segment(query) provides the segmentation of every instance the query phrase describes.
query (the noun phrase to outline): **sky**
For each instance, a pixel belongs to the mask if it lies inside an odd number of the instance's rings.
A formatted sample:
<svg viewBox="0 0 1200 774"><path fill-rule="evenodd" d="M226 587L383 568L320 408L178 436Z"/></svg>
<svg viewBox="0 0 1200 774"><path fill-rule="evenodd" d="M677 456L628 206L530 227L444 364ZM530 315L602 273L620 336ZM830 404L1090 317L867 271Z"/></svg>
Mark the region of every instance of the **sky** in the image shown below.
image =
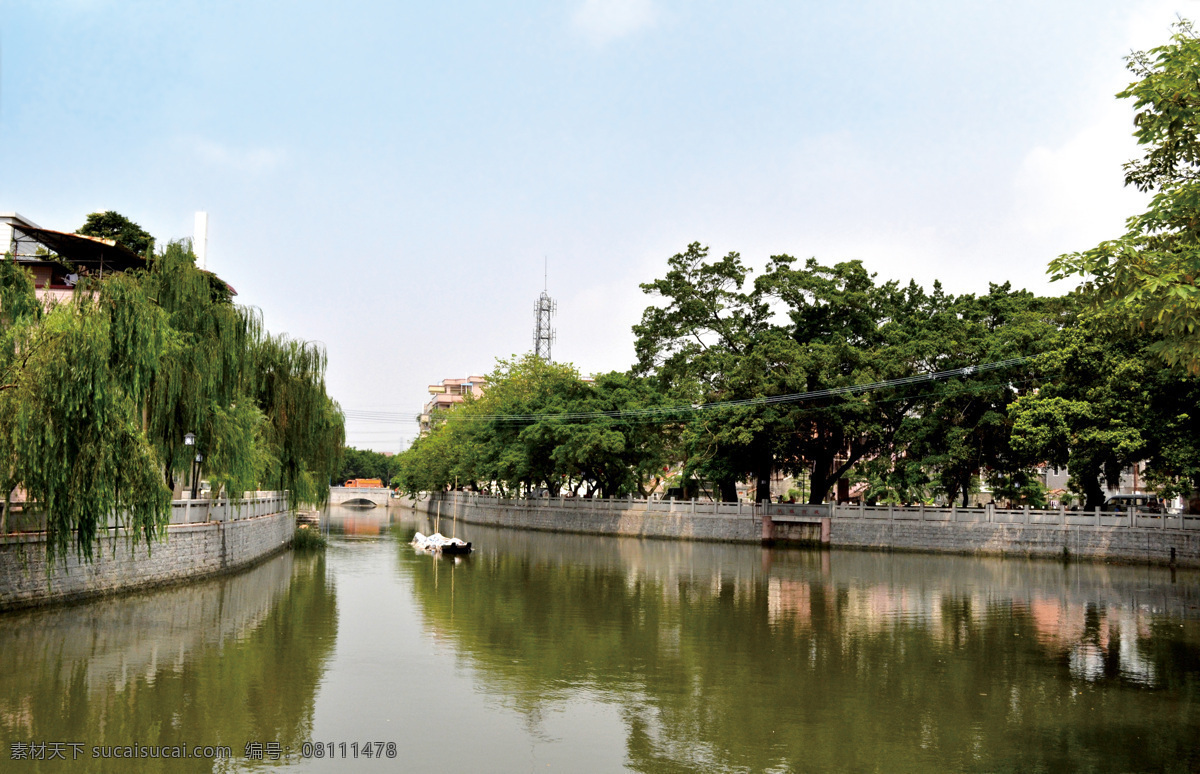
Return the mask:
<svg viewBox="0 0 1200 774"><path fill-rule="evenodd" d="M327 390L347 412L391 412L398 422L347 421L347 445L395 453L412 441L430 383L492 371L498 359L531 351L535 303L544 286L556 301L554 360L573 363L583 374L626 369L634 362L632 327L653 300L638 287L665 274L668 257L699 241L716 257L736 250L752 268L781 253L828 263L858 259L881 278L942 284L952 293L980 293L997 281L1047 294L1069 290L1046 275L1047 261L1121 234L1124 219L1144 208L1145 197L1123 186L1121 163L1139 154L1131 137L1133 108L1113 95L1132 80L1124 56L1168 41L1176 17L1200 17L1196 0L1010 0L1006 3L864 0L856 3L683 0L527 0L523 2L254 2L250 0L0 0L0 212L17 212L44 227L72 232L94 211L118 210L163 241L191 236L196 210L209 212L208 266L238 290L237 302L260 308L268 330L324 345L328 356Z"/></svg>

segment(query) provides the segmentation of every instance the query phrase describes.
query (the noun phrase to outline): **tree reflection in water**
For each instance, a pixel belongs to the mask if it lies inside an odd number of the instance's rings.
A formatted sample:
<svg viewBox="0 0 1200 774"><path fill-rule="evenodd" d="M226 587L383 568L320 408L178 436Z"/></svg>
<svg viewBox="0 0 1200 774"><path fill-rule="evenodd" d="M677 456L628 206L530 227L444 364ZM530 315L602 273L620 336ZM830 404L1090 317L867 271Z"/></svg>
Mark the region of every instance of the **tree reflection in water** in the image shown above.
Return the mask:
<svg viewBox="0 0 1200 774"><path fill-rule="evenodd" d="M861 552L773 551L747 547L523 533L472 527L469 539L487 548L462 564L416 557L402 544L400 563L429 627L473 662L486 690L536 721L581 696L618 705L627 729L627 766L640 771L802 770L1185 771L1200 769L1200 635L1197 576L1172 578L1166 569Z"/></svg>
<svg viewBox="0 0 1200 774"><path fill-rule="evenodd" d="M336 596L326 576L324 555L294 556L288 551L244 573L166 590L97 601L82 605L0 615L0 742L5 760L13 742L77 742L86 745L80 761L24 762L30 770L111 771L212 771L212 760L139 760L133 768L126 760L91 760L92 746L157 745L228 745L239 759L248 741L277 742L294 750L311 738L314 696L337 636Z"/></svg>

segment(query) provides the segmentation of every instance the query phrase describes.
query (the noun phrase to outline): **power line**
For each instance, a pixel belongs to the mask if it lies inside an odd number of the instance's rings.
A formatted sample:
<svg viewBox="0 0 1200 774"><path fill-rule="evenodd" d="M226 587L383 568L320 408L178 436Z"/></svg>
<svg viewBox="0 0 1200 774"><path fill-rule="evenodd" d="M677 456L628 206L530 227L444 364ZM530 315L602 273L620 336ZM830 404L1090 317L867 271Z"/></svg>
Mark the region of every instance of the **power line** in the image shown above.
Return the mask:
<svg viewBox="0 0 1200 774"><path fill-rule="evenodd" d="M1030 357L1017 357L994 362L870 383L781 395L706 403L605 411L526 414L474 414L450 411L445 414L444 419L458 421L484 421L520 423L551 419L562 421L584 421L592 419L613 418L635 419L677 415L725 409L805 402L843 395L855 395L874 391L929 383L957 377L970 377L978 374L1011 368L1029 361ZM391 423L417 422L412 416L388 412L346 410L346 418L372 422Z"/></svg>

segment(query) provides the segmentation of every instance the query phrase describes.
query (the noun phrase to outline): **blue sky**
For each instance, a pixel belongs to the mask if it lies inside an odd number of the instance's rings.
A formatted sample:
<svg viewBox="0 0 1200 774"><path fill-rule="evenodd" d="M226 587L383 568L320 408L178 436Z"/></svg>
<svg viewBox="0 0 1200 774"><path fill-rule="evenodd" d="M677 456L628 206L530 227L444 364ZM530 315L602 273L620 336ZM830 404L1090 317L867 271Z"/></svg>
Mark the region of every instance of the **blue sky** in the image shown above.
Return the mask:
<svg viewBox="0 0 1200 774"><path fill-rule="evenodd" d="M1122 59L1130 50L1164 43L1177 14L1196 17L1196 2L1079 1L786 3L636 0L482 3L36 0L0 0L0 211L17 211L45 227L74 231L93 210L117 209L162 239L190 236L195 210L209 211L209 266L237 288L241 302L260 307L270 330L325 344L329 354L329 391L347 409L418 413L430 382L492 370L495 359L531 349L533 306L549 262L549 291L559 302L555 356L589 372L627 368L634 358L630 328L648 302L637 286L662 275L668 256L699 240L717 254L737 249L754 266L779 252L831 262L859 258L883 278L941 280L952 292L981 292L991 280L1047 292L1046 261L1116 234L1143 199L1122 187L1120 163L1134 155L1130 107L1111 96L1130 80ZM350 423L348 443L394 452L415 433L415 424Z"/></svg>

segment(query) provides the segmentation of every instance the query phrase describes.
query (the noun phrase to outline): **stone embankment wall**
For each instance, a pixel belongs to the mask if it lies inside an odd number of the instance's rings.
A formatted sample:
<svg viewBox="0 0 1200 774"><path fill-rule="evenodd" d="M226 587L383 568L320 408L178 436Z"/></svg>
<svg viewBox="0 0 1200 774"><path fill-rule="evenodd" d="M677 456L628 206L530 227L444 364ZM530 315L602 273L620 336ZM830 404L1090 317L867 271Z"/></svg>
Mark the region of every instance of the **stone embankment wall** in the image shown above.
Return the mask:
<svg viewBox="0 0 1200 774"><path fill-rule="evenodd" d="M419 500L403 499L403 503L447 524L455 518L463 522L535 530L672 539L759 543L762 538L761 518L754 506L731 503L652 501L619 499L547 498L527 500L515 500L451 493L445 496Z"/></svg>
<svg viewBox="0 0 1200 774"><path fill-rule="evenodd" d="M1084 558L1128 562L1200 567L1200 532L1188 529L1157 529L1150 527L992 523L958 523L832 518L830 545L873 549L923 551L1023 556L1051 558Z"/></svg>
<svg viewBox="0 0 1200 774"><path fill-rule="evenodd" d="M143 539L134 546L124 530L111 530L95 545L93 562L79 559L73 551L50 564L47 560L44 533L12 534L0 536L0 610L71 601L131 590L165 586L248 567L288 547L294 532L294 515L287 509L286 496L272 493L270 497L248 500L247 518L235 519L236 509L226 509L226 519L197 523L173 523L166 529L166 540L148 545ZM175 503L176 511L183 510L193 518L201 511L198 503L188 507Z"/></svg>
<svg viewBox="0 0 1200 774"><path fill-rule="evenodd" d="M455 518L463 522L523 529L673 539L753 543L803 543L852 548L1053 558L1077 558L1200 567L1200 520L1176 515L1165 518L1123 514L1075 513L1066 511L918 509L886 508L873 509L850 506L771 505L764 508L749 504L561 498L507 500L464 493L450 493L421 500L403 499L400 504L420 510L445 525Z"/></svg>

